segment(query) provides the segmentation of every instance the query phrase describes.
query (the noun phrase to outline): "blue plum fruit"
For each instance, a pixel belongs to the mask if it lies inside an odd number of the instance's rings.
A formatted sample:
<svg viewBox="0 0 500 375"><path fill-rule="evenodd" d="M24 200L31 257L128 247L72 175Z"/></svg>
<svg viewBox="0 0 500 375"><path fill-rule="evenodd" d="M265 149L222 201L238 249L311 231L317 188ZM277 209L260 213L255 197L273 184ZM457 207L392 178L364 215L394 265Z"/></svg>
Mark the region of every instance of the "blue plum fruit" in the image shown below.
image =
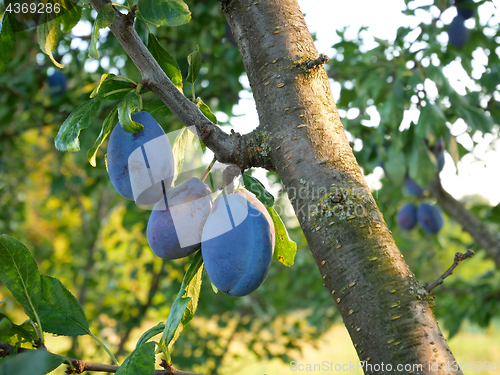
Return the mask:
<svg viewBox="0 0 500 375"><path fill-rule="evenodd" d="M411 177L407 176L405 178L404 185L410 194L417 197L423 197L424 195L424 189L421 188Z"/></svg>
<svg viewBox="0 0 500 375"><path fill-rule="evenodd" d="M62 73L56 70L53 74L48 77L48 84L51 92L54 97L56 97L60 96L66 92L67 85L67 81L66 76Z"/></svg>
<svg viewBox="0 0 500 375"><path fill-rule="evenodd" d="M436 142L431 148L431 149L437 160L438 166L438 172L441 172L444 166L445 160L444 152L445 148L444 140L441 136Z"/></svg>
<svg viewBox="0 0 500 375"><path fill-rule="evenodd" d="M397 216L397 222L399 227L406 230L411 230L416 226L417 222L417 209L415 205L411 203L408 203L400 209Z"/></svg>
<svg viewBox="0 0 500 375"><path fill-rule="evenodd" d="M164 191L169 189L173 180L175 167L172 149L168 138L161 127L149 113L142 111L132 115L132 119L136 122L141 124L145 127L138 133L130 133L124 130L118 122L110 136L107 153L107 168L112 183L119 194L128 199L133 200L139 205L149 205L157 203L163 196Z"/></svg>
<svg viewBox="0 0 500 375"><path fill-rule="evenodd" d="M441 172L443 168L445 163L445 159L444 152L441 152L437 154L436 155L438 166L438 172Z"/></svg>
<svg viewBox="0 0 500 375"><path fill-rule="evenodd" d="M440 153L444 152L445 148L443 137L440 137L434 144L431 148L432 152L436 155Z"/></svg>
<svg viewBox="0 0 500 375"><path fill-rule="evenodd" d="M417 218L418 222L425 232L434 234L440 231L443 225L443 219L439 209L435 206L427 203L422 203L417 210Z"/></svg>
<svg viewBox="0 0 500 375"><path fill-rule="evenodd" d="M270 226L271 238L272 247L272 251L274 254L275 240L275 228L274 223L271 217L264 204L251 192L245 189L238 189L235 193L240 195L247 199L250 203L254 205L259 211L263 213Z"/></svg>
<svg viewBox="0 0 500 375"><path fill-rule="evenodd" d="M213 284L224 293L233 296L242 296L247 295L257 289L264 281L268 273L272 259L272 243L271 228L264 214L244 197L239 194L221 194L215 201L211 212L205 224L202 235L202 243L201 247L207 273Z"/></svg>
<svg viewBox="0 0 500 375"><path fill-rule="evenodd" d="M154 208L150 217L147 228L147 237L149 245L155 254L160 257L166 259L176 259L186 257L196 250L200 248L203 228L212 207L212 198L210 189L204 182L197 178L192 177L187 180L178 186L168 191L164 198L157 203Z"/></svg>
<svg viewBox="0 0 500 375"><path fill-rule="evenodd" d="M474 16L475 10L474 6L472 4L475 2L472 0L455 0L455 5L457 9L457 13L465 19L468 19Z"/></svg>
<svg viewBox="0 0 500 375"><path fill-rule="evenodd" d="M449 43L455 47L460 48L464 46L467 42L469 37L469 31L467 27L465 27L464 21L465 21L464 17L459 14L453 19L447 32L449 37Z"/></svg>

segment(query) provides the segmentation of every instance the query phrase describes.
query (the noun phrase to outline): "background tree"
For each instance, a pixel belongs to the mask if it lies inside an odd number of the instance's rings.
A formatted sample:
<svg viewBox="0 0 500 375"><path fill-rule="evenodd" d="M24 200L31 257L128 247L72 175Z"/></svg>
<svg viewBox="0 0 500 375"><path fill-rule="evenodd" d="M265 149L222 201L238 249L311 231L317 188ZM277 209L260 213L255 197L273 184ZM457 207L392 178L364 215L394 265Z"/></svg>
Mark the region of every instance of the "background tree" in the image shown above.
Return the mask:
<svg viewBox="0 0 500 375"><path fill-rule="evenodd" d="M413 315L411 307L427 305L411 296L411 283L398 276L410 274L368 193L335 114L323 68L309 63L318 57L294 2L279 2L276 9L262 9L263 5L237 2L224 8L242 55L260 115L260 127L245 139L256 148L245 147L242 160L219 149L220 161L233 161L245 167L262 166L276 170L284 181L317 264L325 278L326 290L321 288L321 278L310 275L311 258L299 250L295 266L285 272L276 266L264 286L248 298L234 301L218 295L215 305L209 289L201 293L202 314L217 316L219 311L238 311L242 316L235 325L232 315L222 315L217 321L228 329L219 340L227 347L236 333L272 325L284 312L306 307L314 300L315 313L308 321L319 327L330 324L336 312L329 299L332 291L361 359L369 357L373 363L388 362L384 355L398 353L403 364L428 357L427 350L435 349L425 340L416 351L404 345L405 340L424 340L408 332L405 317ZM169 261L167 278L163 266L152 258L143 234L148 214L110 194L103 162L95 169L86 164L84 152L63 155L50 151L58 127L75 107L85 102L100 74L118 68L122 74L138 82L141 78L112 35L100 40L101 66L93 75L85 72L86 48L74 55L71 51L71 36L63 35L55 59L66 59L69 91L60 97L42 95L50 89L44 84L48 59L38 53L31 33L15 35L27 47L18 49L2 78L2 155L6 193L2 195L5 231L31 245L38 259L53 258L41 266L45 272L73 283L90 319L100 329L110 324L121 338L111 335L121 353L133 327L139 324L147 310L156 321L166 319L161 307L174 299L186 263ZM445 125L462 117L471 127L470 132L495 132L495 86L481 86L484 92L460 96L450 88L439 67L459 55L466 67L477 47L493 51L497 45L489 30L496 26L477 24L463 50L445 48L433 38L448 27L435 21L431 26L423 25L420 38L428 43L418 56L402 39L409 30L402 30L394 43L380 41L380 48L361 53L362 40L344 40L335 46L337 51L328 74L343 84L339 106L344 109L359 108L361 116L344 124L355 138L375 141L356 155L366 173L381 159L385 164L392 182L379 192L378 203L396 237L414 244L419 235L398 233L393 220L406 170L424 187L435 175L438 163L426 149L424 138L433 144L444 135L448 152L459 157L465 154ZM217 6L201 3L190 7L195 22L175 28L157 28L157 39L176 57L185 78L188 67L181 62L199 43L205 59L196 91L213 110L229 113L241 87L238 81L243 69ZM498 290L490 274L497 274L491 264L484 260L479 269L490 272L464 284L453 285L441 312L455 333L464 317L469 317L485 326L496 313ZM193 363L193 343L219 335L196 327L175 345L185 347L185 357L175 356L176 364ZM137 64L143 76L160 98L175 106L168 97L176 92L165 90L162 71ZM472 229L460 222L476 238L486 238L476 233L498 233L496 211L485 205L477 206L475 214L494 223L487 229L477 220ZM405 110L415 95L420 98L421 119L404 131L398 131ZM214 370L220 365L224 352L207 345L199 365ZM376 129L363 126L361 120L368 105L377 105L382 121ZM297 336L308 339L307 331L285 329L282 356ZM83 149L90 149L100 130L97 126L86 131L81 139ZM425 80L433 80L443 93L439 100L425 96ZM254 338L248 342L258 355L276 356L262 341ZM157 119L169 130L182 126L174 116L157 113ZM423 249L412 250L425 281L433 279L422 260ZM15 193L49 180L46 191L30 191L29 196ZM456 201L447 206L439 201L452 218L462 208ZM136 57L140 45L125 38L124 45ZM477 240L494 260L496 242L483 245ZM298 301L290 300L282 291L292 290L303 297ZM442 64L437 66L424 62L435 53ZM494 55L487 63L491 73L499 63ZM148 35L143 23L135 24L140 36ZM444 197L435 181L430 194ZM104 105L100 117L101 123L112 108ZM453 100L479 104L446 106ZM89 9L83 11L83 19L94 19ZM217 155L217 141L205 140L213 148ZM443 346L446 358L446 345L438 335L435 341ZM367 217L348 210L358 207ZM456 241L461 248L471 238ZM437 242L418 247L441 247ZM450 4L436 4L441 12ZM73 353L82 354L75 341ZM308 195L294 197L294 190ZM422 285L414 284L415 291L422 291ZM280 18L281 11L294 16ZM322 91L323 102L315 102ZM212 29L210 37L201 30ZM394 346L385 354L389 341ZM179 112L186 122L186 112ZM36 124L35 131L26 130Z"/></svg>

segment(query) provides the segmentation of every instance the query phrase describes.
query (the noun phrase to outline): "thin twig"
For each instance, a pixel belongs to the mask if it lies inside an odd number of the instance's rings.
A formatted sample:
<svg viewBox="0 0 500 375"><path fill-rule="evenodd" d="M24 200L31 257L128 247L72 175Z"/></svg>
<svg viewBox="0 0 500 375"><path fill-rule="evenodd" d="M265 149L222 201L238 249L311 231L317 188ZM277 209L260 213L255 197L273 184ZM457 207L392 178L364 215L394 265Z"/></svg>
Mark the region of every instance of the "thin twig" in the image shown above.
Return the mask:
<svg viewBox="0 0 500 375"><path fill-rule="evenodd" d="M475 254L473 250L466 250L468 251L464 254L463 254L459 252L455 253L454 261L451 267L442 274L438 279L431 283L427 283L424 288L429 292L436 287L442 284L443 284L445 278L446 278L451 275L456 267L464 260L471 257Z"/></svg>
<svg viewBox="0 0 500 375"><path fill-rule="evenodd" d="M119 366L90 362L63 356L65 359L64 363L68 365L68 373L73 373L71 369L70 362L75 370L75 373L80 374L86 371L117 373ZM155 375L201 375L201 374L186 372L176 369L168 364L164 370L155 370ZM14 346L0 341L0 357L9 355L11 351L15 348ZM22 348L18 348L18 353L33 351L35 351L34 349Z"/></svg>

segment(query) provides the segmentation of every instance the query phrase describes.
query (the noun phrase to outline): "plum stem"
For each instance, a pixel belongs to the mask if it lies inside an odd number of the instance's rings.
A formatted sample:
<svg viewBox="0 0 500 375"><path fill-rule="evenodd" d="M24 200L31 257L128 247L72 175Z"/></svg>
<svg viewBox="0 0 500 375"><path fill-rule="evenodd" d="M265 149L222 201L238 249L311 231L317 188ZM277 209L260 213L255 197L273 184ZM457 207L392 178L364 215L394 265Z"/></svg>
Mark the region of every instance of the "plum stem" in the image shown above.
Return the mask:
<svg viewBox="0 0 500 375"><path fill-rule="evenodd" d="M207 168L202 178L201 179L204 183L208 176L213 166L217 160L215 156L210 164Z"/></svg>

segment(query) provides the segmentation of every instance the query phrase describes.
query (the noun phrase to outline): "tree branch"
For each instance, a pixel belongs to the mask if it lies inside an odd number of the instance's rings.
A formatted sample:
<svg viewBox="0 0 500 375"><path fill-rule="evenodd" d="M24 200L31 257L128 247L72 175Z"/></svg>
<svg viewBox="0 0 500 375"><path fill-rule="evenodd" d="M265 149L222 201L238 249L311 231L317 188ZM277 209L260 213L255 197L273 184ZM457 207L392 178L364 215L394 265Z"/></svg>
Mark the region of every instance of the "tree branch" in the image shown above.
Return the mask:
<svg viewBox="0 0 500 375"><path fill-rule="evenodd" d="M242 136L237 133L228 134L205 117L196 104L187 98L169 79L142 41L130 21L130 15L126 15L115 9L115 20L110 28L113 33L142 75L143 79L157 96L179 119L186 126L195 126L202 142L213 151L218 161L238 165L242 170L255 166L273 169L270 157L258 151L259 145L263 143L261 132L257 131ZM97 12L103 6L111 1L107 0L90 0L91 5Z"/></svg>
<svg viewBox="0 0 500 375"><path fill-rule="evenodd" d="M115 373L119 370L119 366L110 365L91 362L81 360L68 357L62 356L65 360L64 364L68 364L68 373L72 373L71 364L75 370L75 373L80 374L86 371L105 372L111 373ZM176 369L170 365L166 365L166 368L163 370L155 370L155 375L201 375L194 373L186 372ZM0 355L1 356L5 356L9 355L11 351L15 348L14 346L0 341L0 351L4 351ZM18 353L33 351L35 349L22 348L18 348Z"/></svg>
<svg viewBox="0 0 500 375"><path fill-rule="evenodd" d="M444 211L462 225L463 229L468 232L472 236L479 246L483 248L487 254L496 264L500 268L500 240L494 236L483 223L476 218L466 207L443 189L439 177L436 177L428 187L430 193L437 201L437 202Z"/></svg>
<svg viewBox="0 0 500 375"><path fill-rule="evenodd" d="M431 283L425 285L425 289L429 292L436 287L442 284L443 284L445 278L451 276L455 268L464 260L471 257L475 254L472 250L466 250L468 251L464 254L463 254L459 252L455 253L454 261L451 267L442 274L438 279Z"/></svg>

